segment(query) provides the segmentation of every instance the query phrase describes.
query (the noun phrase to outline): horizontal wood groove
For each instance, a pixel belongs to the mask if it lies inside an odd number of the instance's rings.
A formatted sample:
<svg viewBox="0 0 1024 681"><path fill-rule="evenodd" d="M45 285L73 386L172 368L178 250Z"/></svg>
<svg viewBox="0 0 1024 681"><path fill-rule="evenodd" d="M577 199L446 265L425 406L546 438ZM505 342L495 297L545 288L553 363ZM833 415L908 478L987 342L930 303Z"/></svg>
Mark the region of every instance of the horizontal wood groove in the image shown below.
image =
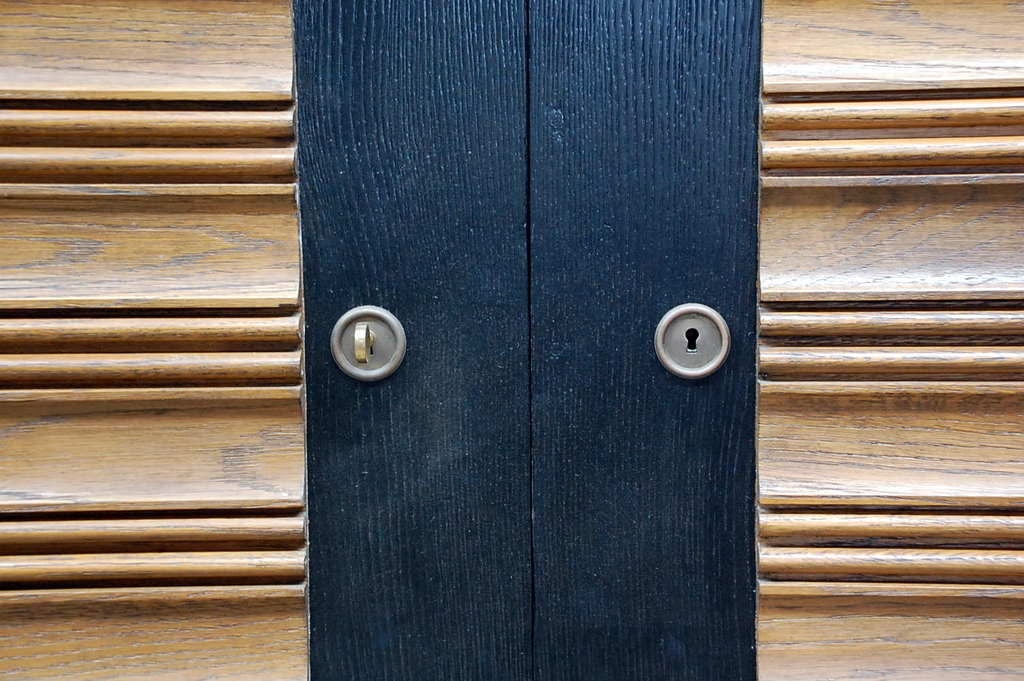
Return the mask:
<svg viewBox="0 0 1024 681"><path fill-rule="evenodd" d="M242 144L280 145L293 137L292 109L261 111L96 110L70 109L0 109L0 146L51 145L85 146L94 145L143 146L166 145L211 145L224 146Z"/></svg>
<svg viewBox="0 0 1024 681"><path fill-rule="evenodd" d="M973 336L997 336L1024 337L1024 310L937 310L921 311L899 310L848 311L844 310L798 312L790 311L784 312L762 309L760 313L760 332L762 337L778 338L795 337L883 337L903 336L915 338L944 337L958 337L968 343Z"/></svg>
<svg viewBox="0 0 1024 681"><path fill-rule="evenodd" d="M939 99L899 101L852 101L765 103L763 107L763 129L767 131L893 128L918 128L1021 125L1024 121L1024 97L1007 97L1001 98Z"/></svg>
<svg viewBox="0 0 1024 681"><path fill-rule="evenodd" d="M806 598L851 598L863 599L866 604L875 598L881 599L922 600L960 598L975 598L1020 601L1024 601L1024 588L1012 585L929 583L889 583L879 582L873 583L840 581L830 582L808 581L779 581L761 580L758 585L761 595L775 598L797 599Z"/></svg>
<svg viewBox="0 0 1024 681"><path fill-rule="evenodd" d="M764 544L775 546L876 547L916 546L977 547L1024 549L1024 515L903 514L895 513L851 514L835 513L784 513L762 512L759 517L760 535Z"/></svg>
<svg viewBox="0 0 1024 681"><path fill-rule="evenodd" d="M304 543L304 517L300 515L286 516L264 516L185 518L127 518L0 521L0 555L23 554L61 554L118 552L233 551L301 548Z"/></svg>
<svg viewBox="0 0 1024 681"><path fill-rule="evenodd" d="M926 172L911 174L890 174L880 173L847 175L831 175L817 172L813 174L761 175L761 186L765 188L864 187L940 186L1019 185L1024 183L1024 173L1003 172L993 173L954 173L930 174ZM0 196L4 190L0 186Z"/></svg>
<svg viewBox="0 0 1024 681"><path fill-rule="evenodd" d="M301 377L300 352L288 352L85 354L38 354L0 355L0 388L33 387L66 387L214 385L286 385L299 383Z"/></svg>
<svg viewBox="0 0 1024 681"><path fill-rule="evenodd" d="M165 182L184 183L207 182L290 182L294 180L294 150L289 147L247 148L182 148L0 147L0 182L15 183L40 182Z"/></svg>
<svg viewBox="0 0 1024 681"><path fill-rule="evenodd" d="M759 352L760 372L767 378L775 380L794 380L844 378L855 380L867 378L901 379L953 380L960 379L1015 380L1024 375L1024 347L778 347L762 345Z"/></svg>
<svg viewBox="0 0 1024 681"><path fill-rule="evenodd" d="M131 584L136 585L166 583L193 584L297 583L304 580L304 550L287 551L174 552L162 553L87 554L42 555L34 554L0 556L0 588L22 587L31 584L44 585Z"/></svg>
<svg viewBox="0 0 1024 681"><path fill-rule="evenodd" d="M1024 551L1013 551L989 549L942 549L908 548L881 549L794 547L762 546L760 550L760 570L763 577L781 580L829 581L901 581L1012 584L1024 584Z"/></svg>
<svg viewBox="0 0 1024 681"><path fill-rule="evenodd" d="M81 352L91 353L141 351L158 352L176 350L237 351L287 349L297 348L299 343L299 315L287 316L235 317L193 317L48 318L0 318L0 353Z"/></svg>
<svg viewBox="0 0 1024 681"><path fill-rule="evenodd" d="M220 197L251 197L264 196L294 198L295 186L290 183L203 184L185 183L165 183L157 184L135 183L48 184L36 183L0 183L0 199L50 199L59 198L63 200L77 199L94 201L98 198L176 197L181 198Z"/></svg>
<svg viewBox="0 0 1024 681"><path fill-rule="evenodd" d="M766 140L762 142L762 164L766 170L786 169L889 168L904 167L909 168L935 166L949 167L962 166L1014 166L1024 163L1024 136L964 137L894 139L794 140Z"/></svg>

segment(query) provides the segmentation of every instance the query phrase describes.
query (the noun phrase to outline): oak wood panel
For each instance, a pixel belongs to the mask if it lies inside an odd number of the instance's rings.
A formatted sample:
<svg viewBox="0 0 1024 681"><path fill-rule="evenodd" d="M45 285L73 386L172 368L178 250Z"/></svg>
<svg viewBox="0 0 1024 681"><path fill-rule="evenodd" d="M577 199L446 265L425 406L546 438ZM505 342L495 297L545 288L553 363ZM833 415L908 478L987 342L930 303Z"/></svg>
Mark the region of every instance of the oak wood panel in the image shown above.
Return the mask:
<svg viewBox="0 0 1024 681"><path fill-rule="evenodd" d="M163 192L129 186L122 189L99 188L93 193L83 187L65 192L39 189L36 198L9 199L0 204L0 220L5 226L0 238L0 309L127 308L294 308L298 303L299 279L299 248L296 210L291 190L266 196L253 193L253 189L231 189L223 194L214 186L196 194L176 188Z"/></svg>
<svg viewBox="0 0 1024 681"><path fill-rule="evenodd" d="M300 548L304 543L304 517L300 514L278 516L131 518L25 520L10 520L0 523L0 555L25 554L63 554L120 552L262 550Z"/></svg>
<svg viewBox="0 0 1024 681"><path fill-rule="evenodd" d="M48 145L53 146L89 146L112 145L124 146L179 145L221 145L258 144L283 146L293 138L293 112L289 107L276 110L254 110L248 111L222 110L44 109L0 109L0 146Z"/></svg>
<svg viewBox="0 0 1024 681"><path fill-rule="evenodd" d="M759 553L760 574L766 578L786 580L955 582L990 584L1024 584L1024 551L1012 551L992 549L897 548L793 547L762 546Z"/></svg>
<svg viewBox="0 0 1024 681"><path fill-rule="evenodd" d="M874 174L831 174L825 173L786 175L761 175L761 188L867 187L888 187L931 186L935 187L964 186L976 187L986 185L1018 186L1024 183L1024 174L1004 171L996 173L983 171L979 172L951 172L942 168L942 172L930 172L903 174L878 173Z"/></svg>
<svg viewBox="0 0 1024 681"><path fill-rule="evenodd" d="M833 379L860 380L1019 380L1024 374L1024 347L788 347L761 345L759 352L759 365L762 376L776 380L828 380ZM3 376L3 357L0 357L0 381Z"/></svg>
<svg viewBox="0 0 1024 681"><path fill-rule="evenodd" d="M180 587L69 589L0 592L0 639L5 653L0 657L0 676L11 681L138 679L149 681L302 681L306 680L306 629L303 586Z"/></svg>
<svg viewBox="0 0 1024 681"><path fill-rule="evenodd" d="M298 583L304 579L305 550L286 551L224 551L133 553L43 554L0 555L0 588L16 585L114 585L119 583L140 585L161 583L188 584Z"/></svg>
<svg viewBox="0 0 1024 681"><path fill-rule="evenodd" d="M0 318L0 353L87 352L155 352L204 350L209 352L267 350L284 350L297 348L300 340L299 315L284 316L206 317Z"/></svg>
<svg viewBox="0 0 1024 681"><path fill-rule="evenodd" d="M762 511L759 516L760 538L764 544L782 546L858 546L862 547L889 546L927 546L964 547L979 546L1024 549L1024 515L982 515L865 513L857 514L806 512L775 513Z"/></svg>
<svg viewBox="0 0 1024 681"><path fill-rule="evenodd" d="M876 92L897 90L938 91L960 88L973 89L1019 87L1024 80L1024 47L1019 39L1019 29L1024 23L1024 7L1012 0L906 0L897 4L868 0L764 0L763 77L765 94L774 95L792 93Z"/></svg>
<svg viewBox="0 0 1024 681"><path fill-rule="evenodd" d="M14 354L0 355L0 388L45 387L96 387L119 386L146 387L179 386L294 385L301 381L301 353L294 352L151 353L41 354Z"/></svg>
<svg viewBox="0 0 1024 681"><path fill-rule="evenodd" d="M134 148L110 147L25 147L0 147L0 181L7 182L101 183L106 182L286 182L294 179L294 151L288 147L253 148L145 147Z"/></svg>
<svg viewBox="0 0 1024 681"><path fill-rule="evenodd" d="M900 129L966 127L1020 125L1024 120L1024 97L904 100L785 102L765 102L762 111L762 132L777 131L892 128Z"/></svg>
<svg viewBox="0 0 1024 681"><path fill-rule="evenodd" d="M92 0L83 3L67 0L4 0L0 5L0 99L174 100L285 101L291 98L292 58L290 3L284 0L248 0L242 3L223 0Z"/></svg>
<svg viewBox="0 0 1024 681"><path fill-rule="evenodd" d="M910 342L928 344L934 337L957 338L964 344L973 343L978 338L1004 337L1015 338L1024 336L1024 310L963 310L947 309L925 310L877 310L783 311L762 309L759 317L761 338L820 338L824 342L836 342L848 337L861 338L903 338Z"/></svg>
<svg viewBox="0 0 1024 681"><path fill-rule="evenodd" d="M915 168L933 166L953 167L974 166L1018 166L1024 162L1024 136L1007 136L984 137L941 137L898 139L828 139L800 140L765 140L762 144L762 163L765 170L820 169L842 169Z"/></svg>
<svg viewBox="0 0 1024 681"><path fill-rule="evenodd" d="M995 383L884 383L866 382L761 383L759 400L759 472L761 505L770 506L960 508L1012 508L1024 502L1024 403L1024 384L1017 382Z"/></svg>
<svg viewBox="0 0 1024 681"><path fill-rule="evenodd" d="M758 663L760 681L862 681L866 679L884 679L888 681L1009 681L1019 679L1024 665L1024 588L1001 586L922 585L822 583L762 583L760 588Z"/></svg>
<svg viewBox="0 0 1024 681"><path fill-rule="evenodd" d="M299 388L295 388L217 388L28 390L0 391L0 480L4 481L0 497L0 512L64 512L239 509L301 509L303 496L303 423Z"/></svg>
<svg viewBox="0 0 1024 681"><path fill-rule="evenodd" d="M985 184L973 186L943 186L769 187L762 192L760 284L763 302L828 301L1021 300L1024 296L1024 263L1019 254L1024 251L1024 202L1020 201L1021 189L1018 185Z"/></svg>

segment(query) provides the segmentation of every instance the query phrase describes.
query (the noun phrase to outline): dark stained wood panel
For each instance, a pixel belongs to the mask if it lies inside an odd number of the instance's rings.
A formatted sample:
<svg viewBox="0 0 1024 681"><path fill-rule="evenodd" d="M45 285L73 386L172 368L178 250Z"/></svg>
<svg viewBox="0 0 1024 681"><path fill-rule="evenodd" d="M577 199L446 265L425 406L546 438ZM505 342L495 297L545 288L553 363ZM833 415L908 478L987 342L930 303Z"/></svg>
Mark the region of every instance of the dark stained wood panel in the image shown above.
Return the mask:
<svg viewBox="0 0 1024 681"><path fill-rule="evenodd" d="M70 0L4 0L0 5L0 99L61 100L161 100L290 101L292 70L292 37L288 0L92 0L77 2Z"/></svg>
<svg viewBox="0 0 1024 681"><path fill-rule="evenodd" d="M311 677L366 681L524 681L532 679L529 448L525 41L524 3L487 0L417 3L406 0L300 1L296 3L299 164L303 238L308 400ZM340 373L329 350L330 329L348 308L365 304L381 305L396 314L408 333L409 351L401 368L384 382L363 385Z"/></svg>
<svg viewBox="0 0 1024 681"><path fill-rule="evenodd" d="M141 679L189 681L303 681L307 679L305 605L302 585L272 586L174 587L27 590L0 592L0 640L4 640L4 655L0 657L0 676L11 681L64 681L68 679Z"/></svg>
<svg viewBox="0 0 1024 681"><path fill-rule="evenodd" d="M754 614L753 543L754 379L759 2L570 2L538 0L530 3L533 429L536 680L543 681L659 681L701 679L754 680ZM673 306L690 301L715 306L731 326L733 346L726 366L705 381L687 382L672 376L657 362L651 340L660 317Z"/></svg>

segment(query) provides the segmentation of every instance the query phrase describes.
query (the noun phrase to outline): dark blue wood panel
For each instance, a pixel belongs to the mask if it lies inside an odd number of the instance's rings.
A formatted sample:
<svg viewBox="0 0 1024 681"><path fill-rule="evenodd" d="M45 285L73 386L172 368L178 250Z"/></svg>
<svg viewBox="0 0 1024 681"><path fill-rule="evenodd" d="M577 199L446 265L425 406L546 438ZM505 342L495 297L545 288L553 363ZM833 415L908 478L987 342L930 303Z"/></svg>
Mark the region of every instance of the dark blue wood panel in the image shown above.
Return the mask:
<svg viewBox="0 0 1024 681"><path fill-rule="evenodd" d="M530 677L530 535L526 193L525 11L522 4L491 0L420 1L416 0L298 0L296 6L299 169L304 265L308 431L309 585L312 678L369 681L520 681ZM380 384L358 384L335 369L327 342L333 323L346 309L359 304L381 304L403 321L409 342L405 363L394 376Z"/></svg>
<svg viewBox="0 0 1024 681"><path fill-rule="evenodd" d="M759 74L759 8L755 0L578 0L531 0L530 9L532 345L535 548L535 678L542 681L754 680L754 476L757 141ZM725 367L707 379L690 383L667 374L656 359L651 339L660 316L670 308L684 302L702 302L719 310L730 324L735 345Z"/></svg>

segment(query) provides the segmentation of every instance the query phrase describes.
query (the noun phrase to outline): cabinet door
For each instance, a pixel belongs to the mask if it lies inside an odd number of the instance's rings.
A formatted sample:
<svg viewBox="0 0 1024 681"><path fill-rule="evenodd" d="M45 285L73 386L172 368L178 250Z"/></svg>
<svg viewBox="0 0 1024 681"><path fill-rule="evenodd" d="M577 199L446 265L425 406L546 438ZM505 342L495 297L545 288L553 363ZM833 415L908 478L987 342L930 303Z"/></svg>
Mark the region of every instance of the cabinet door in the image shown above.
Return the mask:
<svg viewBox="0 0 1024 681"><path fill-rule="evenodd" d="M298 3L299 123L307 324L311 653L313 678L406 679L753 679L753 465L758 9L755 3L525 3ZM733 349L724 368L709 379L689 382L668 375L655 357L652 339L661 314L685 301L718 308L732 329ZM401 319L409 338L405 363L384 383L357 383L334 367L328 343L336 319L361 303L385 306Z"/></svg>

